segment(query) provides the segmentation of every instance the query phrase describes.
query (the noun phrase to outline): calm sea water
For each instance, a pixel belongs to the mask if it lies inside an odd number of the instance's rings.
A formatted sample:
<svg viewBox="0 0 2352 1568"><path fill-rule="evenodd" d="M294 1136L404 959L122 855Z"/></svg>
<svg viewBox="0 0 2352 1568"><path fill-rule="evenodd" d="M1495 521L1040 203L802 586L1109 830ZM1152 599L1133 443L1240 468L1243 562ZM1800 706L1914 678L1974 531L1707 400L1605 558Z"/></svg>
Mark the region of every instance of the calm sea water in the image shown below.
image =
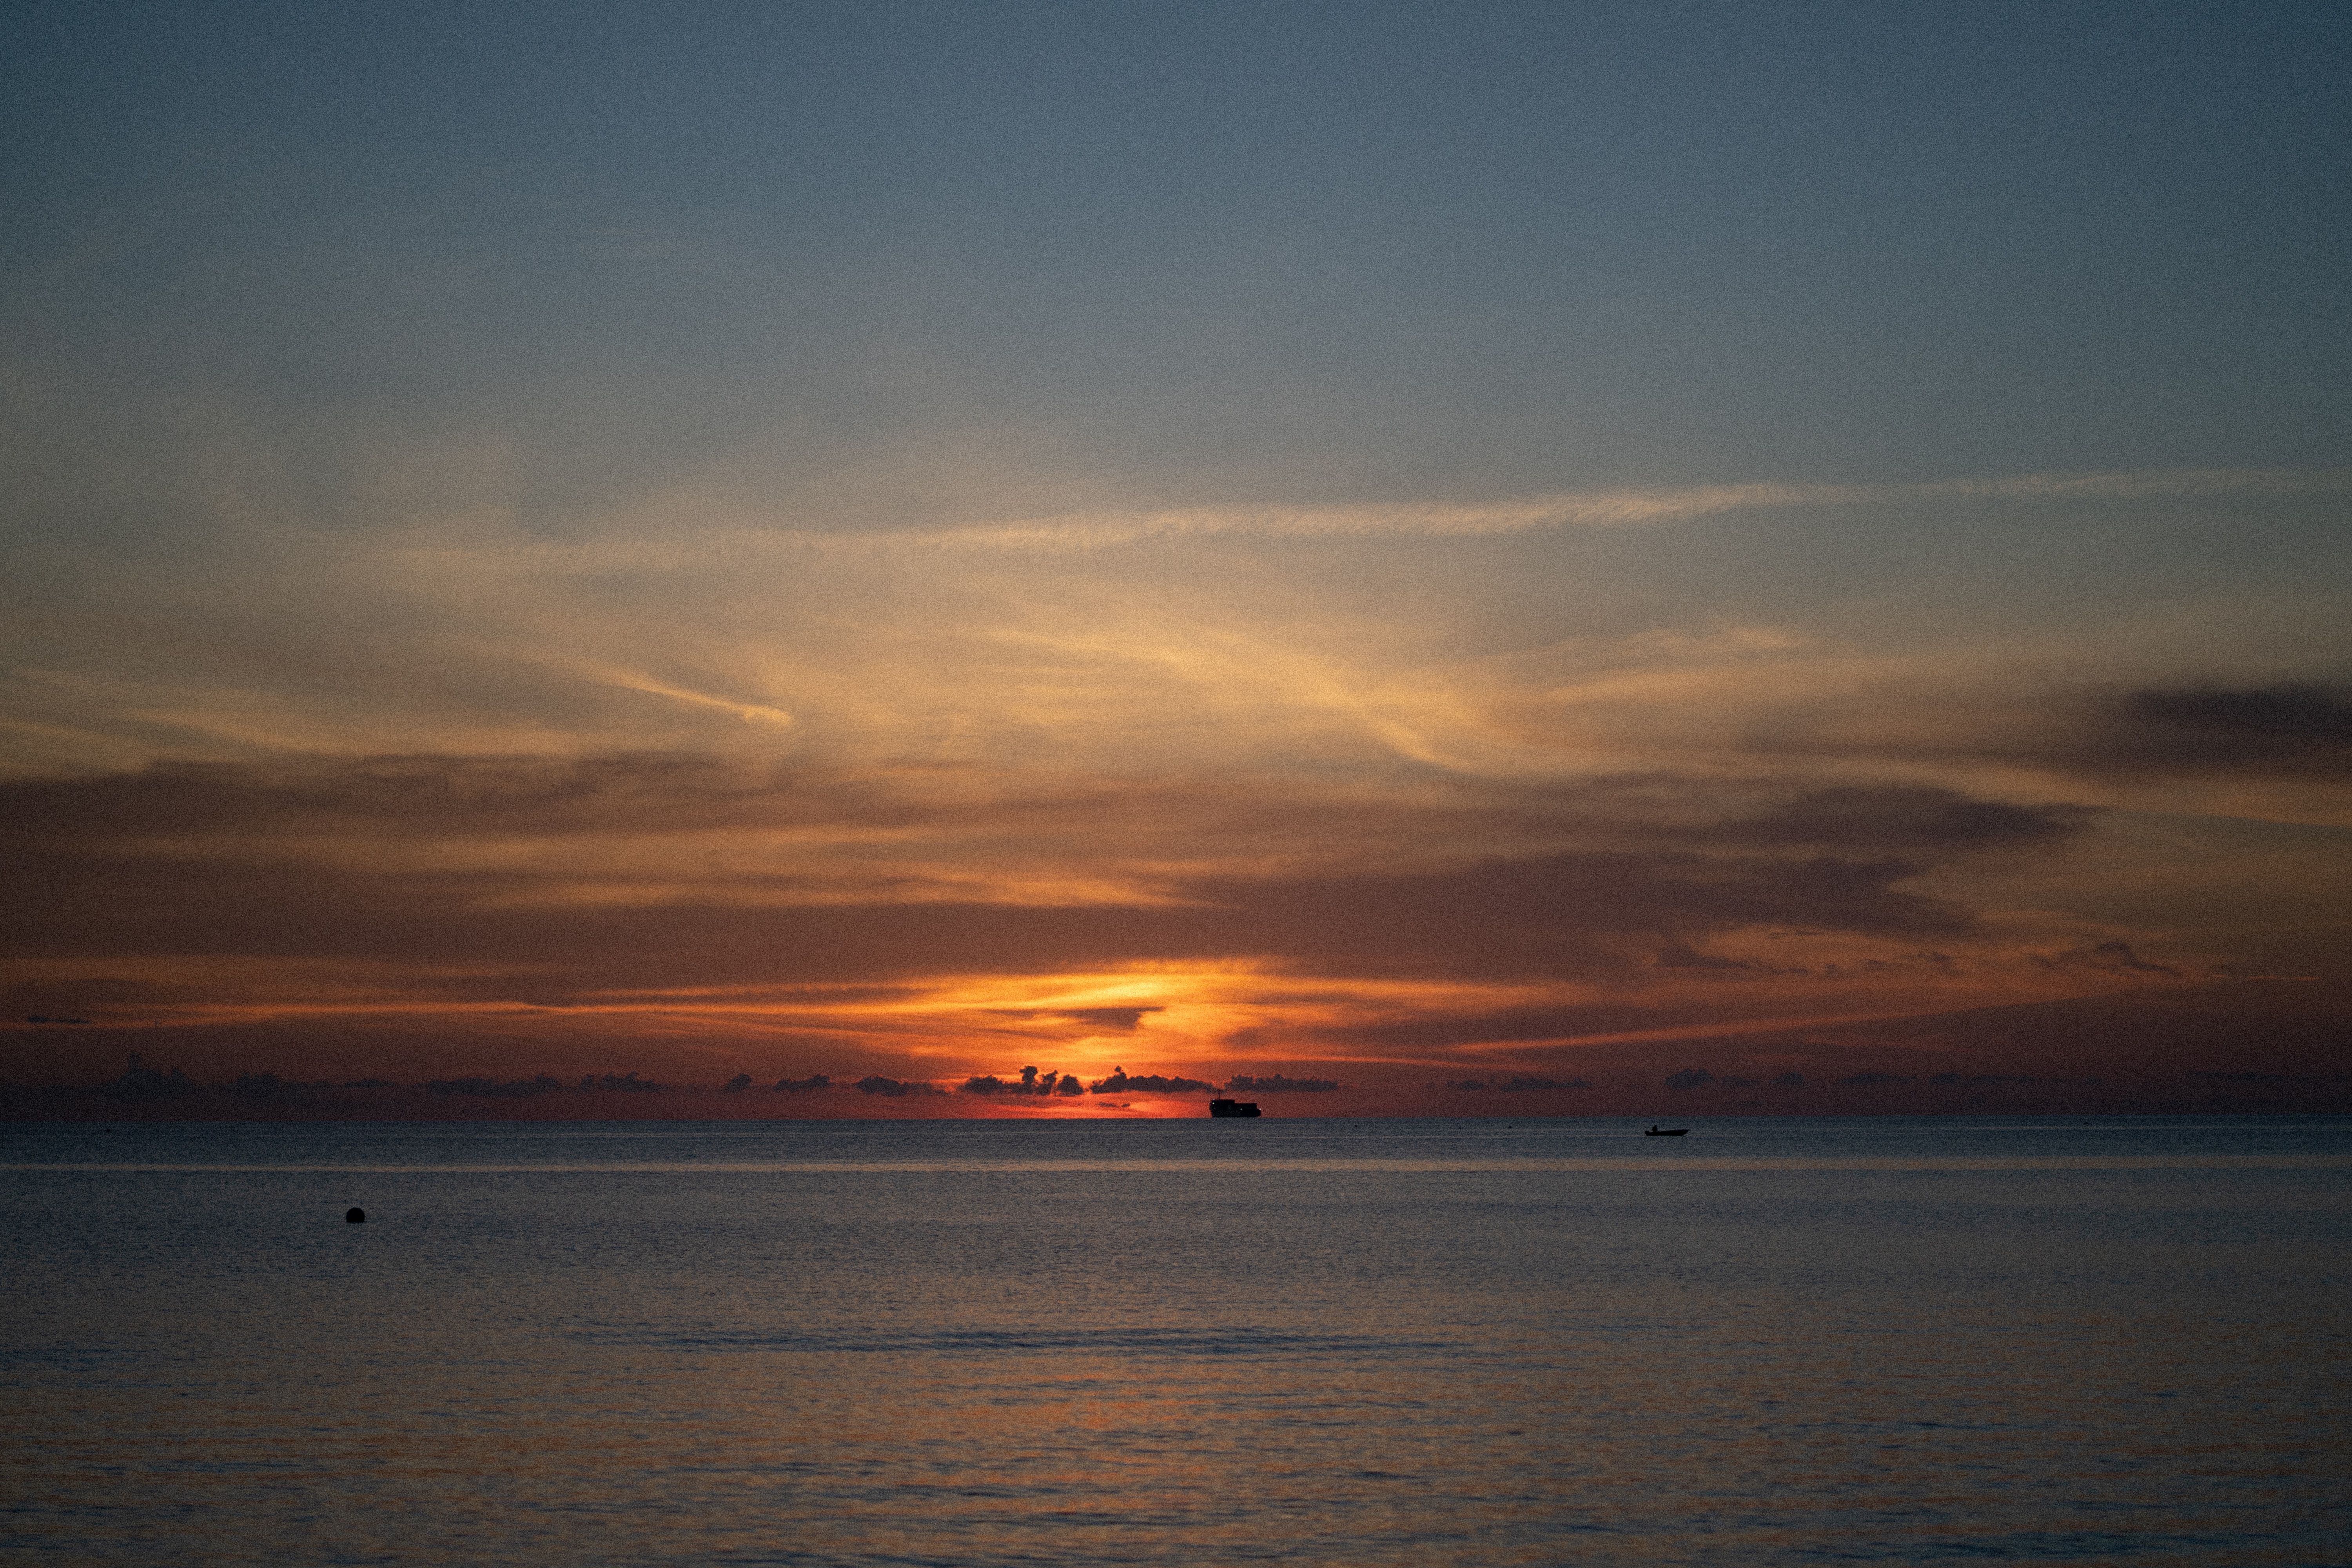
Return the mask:
<svg viewBox="0 0 2352 1568"><path fill-rule="evenodd" d="M1378 1121L42 1127L0 1130L0 1563L1741 1564L1976 1562L2224 1565L2352 1563L2352 1119L1735 1121L1665 1142L1620 1121Z"/></svg>

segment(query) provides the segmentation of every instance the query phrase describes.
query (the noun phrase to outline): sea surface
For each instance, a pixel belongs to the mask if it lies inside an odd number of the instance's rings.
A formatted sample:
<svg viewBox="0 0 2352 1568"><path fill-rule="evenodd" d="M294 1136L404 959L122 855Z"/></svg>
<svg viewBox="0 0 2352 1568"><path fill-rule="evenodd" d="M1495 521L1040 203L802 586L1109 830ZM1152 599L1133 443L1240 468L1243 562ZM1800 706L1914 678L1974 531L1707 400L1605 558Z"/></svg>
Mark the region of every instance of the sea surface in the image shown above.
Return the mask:
<svg viewBox="0 0 2352 1568"><path fill-rule="evenodd" d="M2352 1118L1738 1120L1659 1140L1618 1121L1281 1120L1253 1121L18 1126L0 1129L0 1564L2349 1564L2352 1553Z"/></svg>

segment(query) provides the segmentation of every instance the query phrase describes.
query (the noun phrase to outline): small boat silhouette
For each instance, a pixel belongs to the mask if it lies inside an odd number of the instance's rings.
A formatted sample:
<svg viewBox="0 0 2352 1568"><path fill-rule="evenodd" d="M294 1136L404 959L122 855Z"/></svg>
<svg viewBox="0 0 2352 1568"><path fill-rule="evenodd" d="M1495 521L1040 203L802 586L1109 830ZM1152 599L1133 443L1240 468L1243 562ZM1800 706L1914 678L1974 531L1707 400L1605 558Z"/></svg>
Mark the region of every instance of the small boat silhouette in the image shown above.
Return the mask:
<svg viewBox="0 0 2352 1568"><path fill-rule="evenodd" d="M1644 1131L1643 1136L1659 1137L1686 1136L1689 1131L1687 1128L1675 1128L1670 1129L1663 1128L1654 1123Z"/></svg>
<svg viewBox="0 0 2352 1568"><path fill-rule="evenodd" d="M1214 1099L1210 1103L1210 1115L1213 1118L1255 1118L1262 1115L1260 1109L1255 1102L1244 1102L1228 1099Z"/></svg>

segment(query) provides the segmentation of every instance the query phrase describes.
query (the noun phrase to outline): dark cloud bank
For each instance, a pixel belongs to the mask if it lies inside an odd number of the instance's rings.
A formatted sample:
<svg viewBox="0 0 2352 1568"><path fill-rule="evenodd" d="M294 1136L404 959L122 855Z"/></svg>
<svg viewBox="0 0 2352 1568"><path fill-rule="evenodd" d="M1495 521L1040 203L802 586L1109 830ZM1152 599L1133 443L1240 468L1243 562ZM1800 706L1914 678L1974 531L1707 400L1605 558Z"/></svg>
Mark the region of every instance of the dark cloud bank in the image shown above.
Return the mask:
<svg viewBox="0 0 2352 1568"><path fill-rule="evenodd" d="M2133 690L2105 706L2106 725L2084 752L2085 762L2126 769L2248 770L2320 773L2342 779L2352 767L2352 689L2310 682L2283 682L2257 688L2185 687Z"/></svg>
<svg viewBox="0 0 2352 1568"><path fill-rule="evenodd" d="M1418 834L1381 832L1399 844L1438 842L1516 817L1531 839L1572 837L1599 823L1605 846L1489 856L1444 866L1393 864L1351 847L1352 864L1288 875L1172 878L1158 905L1044 906L908 897L883 873L860 895L834 884L801 901L803 871L710 879L624 901L568 897L596 868L566 868L561 844L572 836L852 823L1013 831L1045 809L1031 802L937 809L865 798L840 779L748 775L707 759L633 757L543 763L407 758L269 773L215 765L0 784L0 841L17 870L0 935L26 957L219 954L364 961L440 970L426 984L451 997L512 994L499 968L534 970L533 1000L622 988L887 980L932 973L1036 973L1137 961L1253 955L1328 973L1551 978L1608 973L1725 931L1766 924L1927 939L1969 931L1970 912L1906 885L1955 855L2060 839L2074 826L2071 814L1992 804L1918 787L1793 793L1762 811L1641 824L1607 802L1541 792L1427 810ZM467 868L457 852L423 869L398 849L522 836L554 843L538 869ZM1140 1010L1113 1007L1082 1022L1132 1028Z"/></svg>

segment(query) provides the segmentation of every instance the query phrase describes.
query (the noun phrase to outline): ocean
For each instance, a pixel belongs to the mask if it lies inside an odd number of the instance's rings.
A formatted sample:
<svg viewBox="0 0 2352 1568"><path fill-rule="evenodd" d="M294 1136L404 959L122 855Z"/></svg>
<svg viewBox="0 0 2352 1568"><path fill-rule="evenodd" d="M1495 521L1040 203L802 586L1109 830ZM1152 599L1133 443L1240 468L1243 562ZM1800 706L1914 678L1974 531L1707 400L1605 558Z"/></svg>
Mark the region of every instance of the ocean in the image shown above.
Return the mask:
<svg viewBox="0 0 2352 1568"><path fill-rule="evenodd" d="M2352 1118L1740 1119L1665 1141L1615 1120L1286 1120L1249 1121L12 1126L0 1135L0 1564L1572 1564L2066 1563L2330 1565L2352 1562Z"/></svg>

